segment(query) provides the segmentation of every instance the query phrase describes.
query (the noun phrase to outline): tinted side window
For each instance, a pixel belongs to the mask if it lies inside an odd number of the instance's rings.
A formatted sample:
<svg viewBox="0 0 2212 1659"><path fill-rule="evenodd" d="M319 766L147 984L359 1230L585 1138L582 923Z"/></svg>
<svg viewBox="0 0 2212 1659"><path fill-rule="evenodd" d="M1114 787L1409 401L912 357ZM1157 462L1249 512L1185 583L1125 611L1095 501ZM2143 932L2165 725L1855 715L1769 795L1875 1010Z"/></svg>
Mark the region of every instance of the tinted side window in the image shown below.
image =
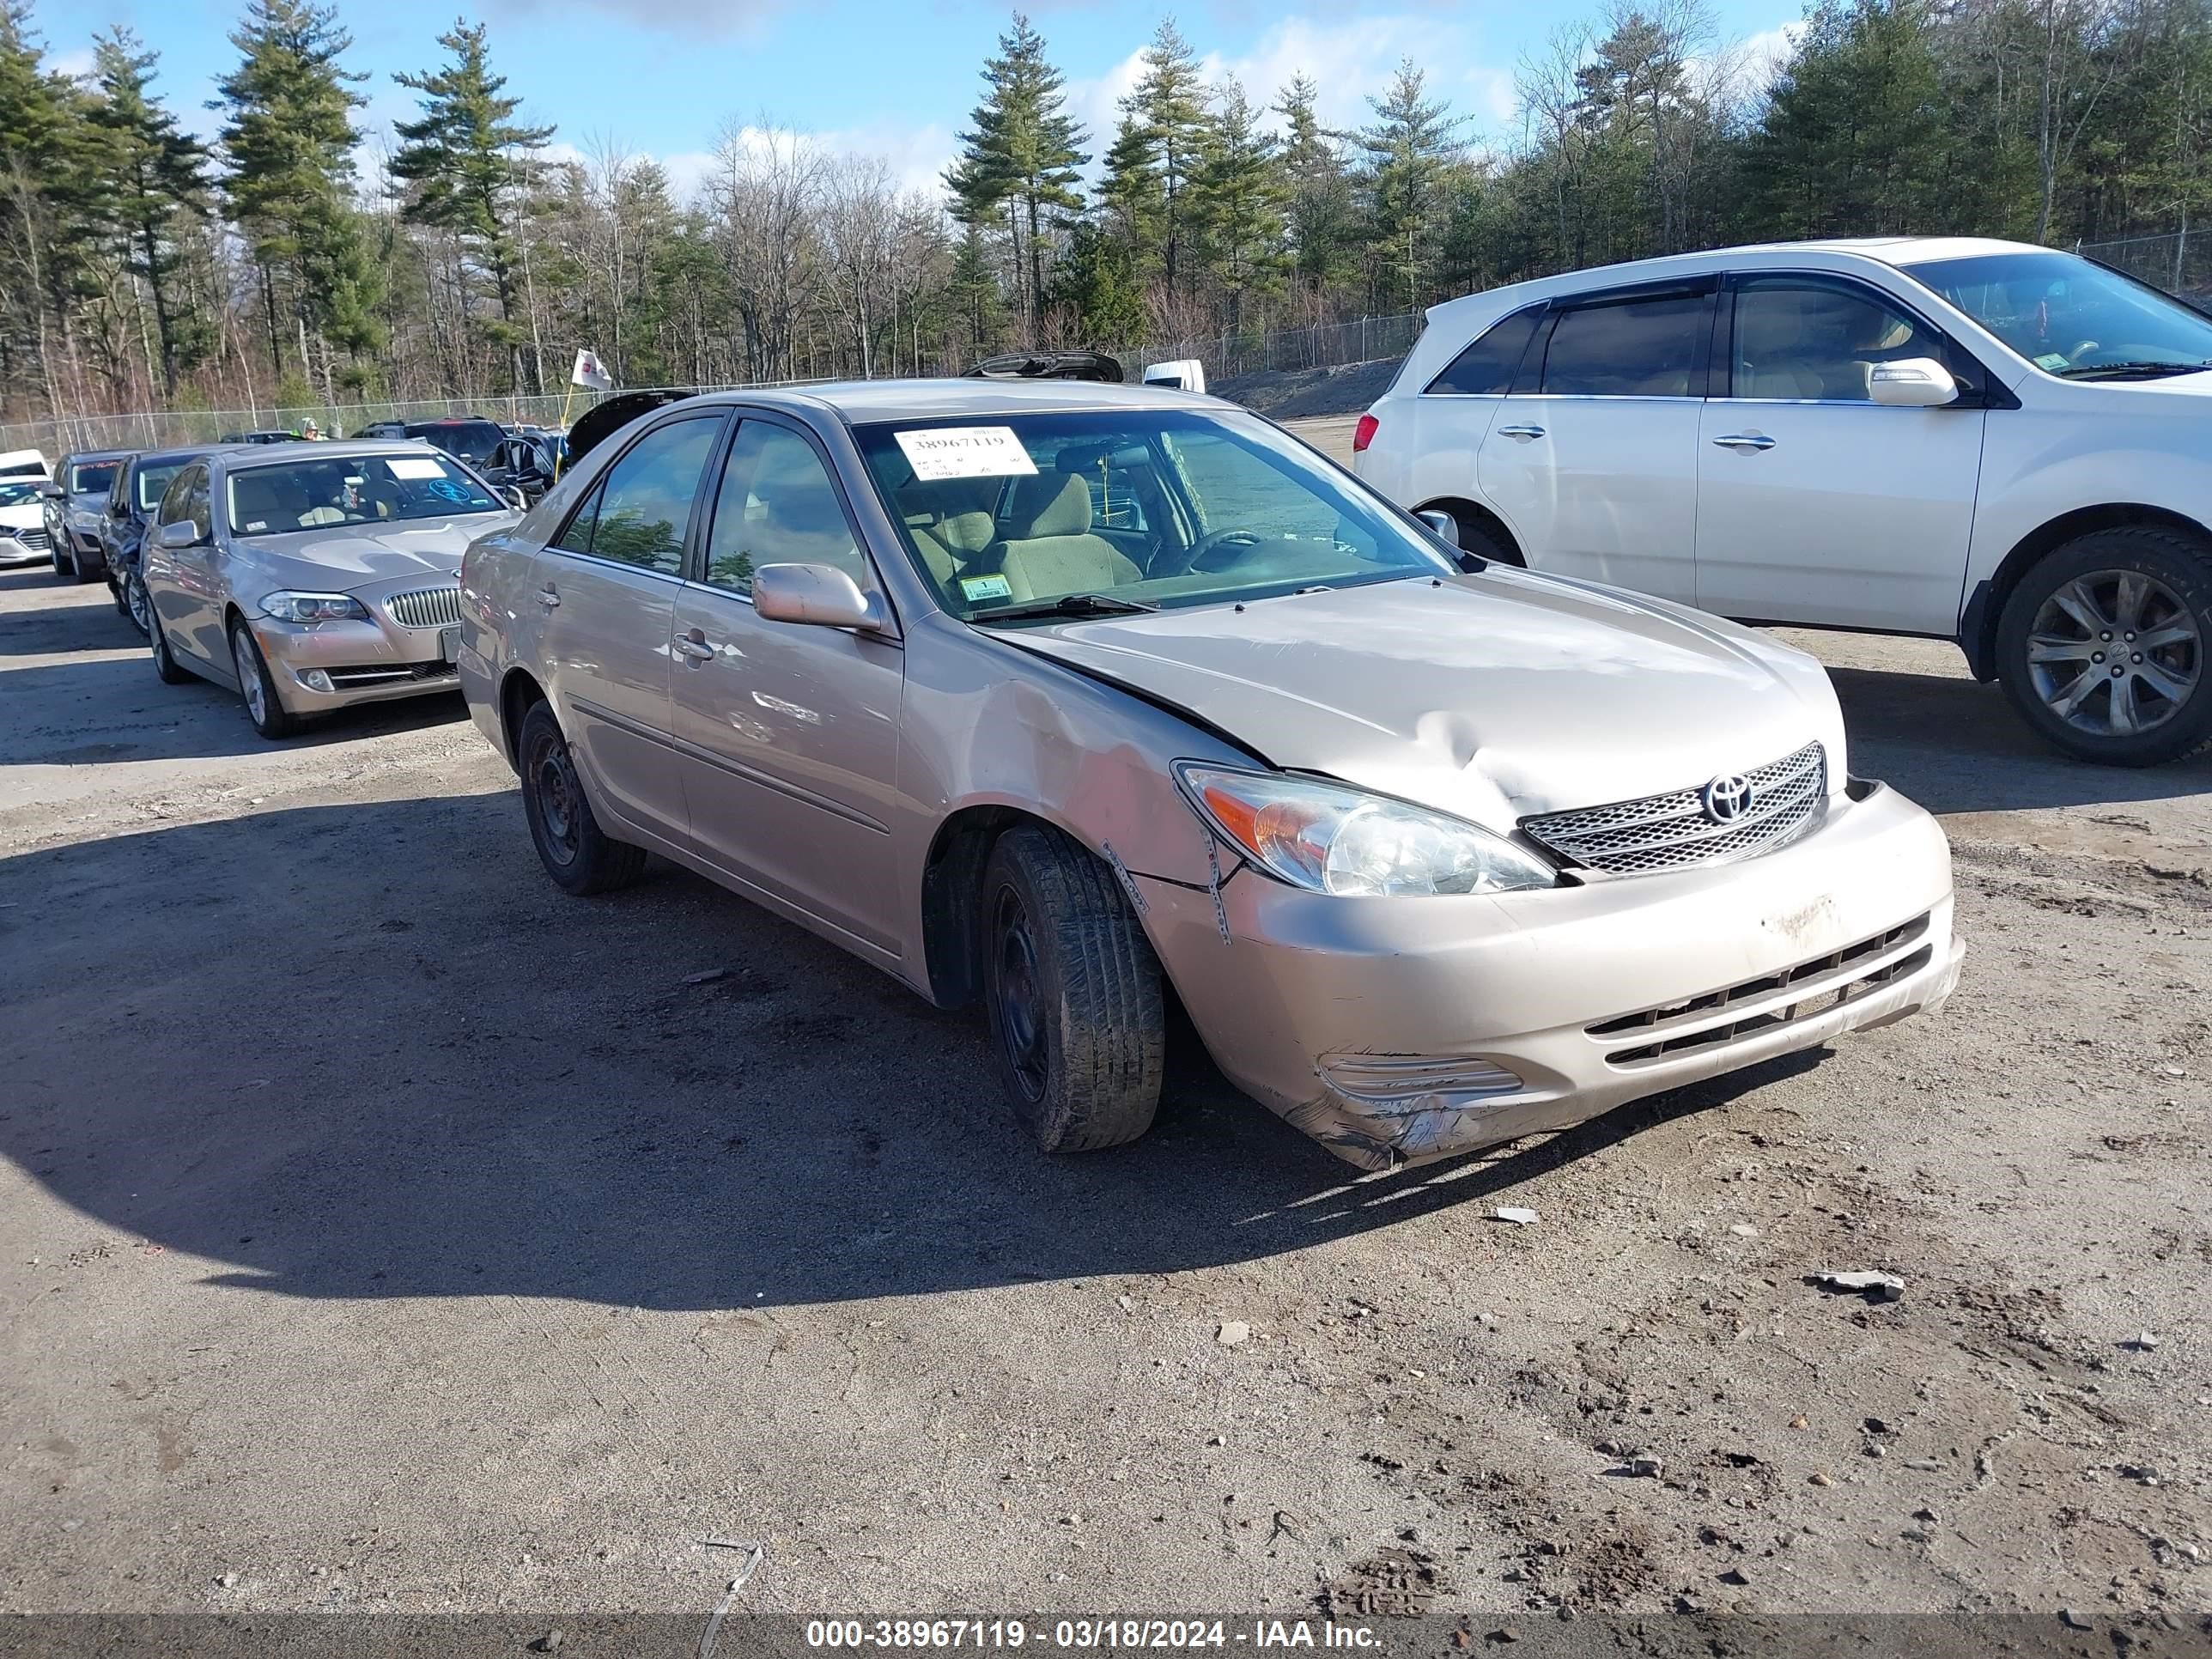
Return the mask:
<svg viewBox="0 0 2212 1659"><path fill-rule="evenodd" d="M160 501L155 516L157 522L164 524L182 520L186 515L184 503L197 468L187 468L173 478Z"/></svg>
<svg viewBox="0 0 2212 1659"><path fill-rule="evenodd" d="M1546 394L1667 397L1687 397L1710 313L1708 295L1680 295L1587 307L1565 312L1557 320L1546 356L1541 386Z"/></svg>
<svg viewBox="0 0 2212 1659"><path fill-rule="evenodd" d="M1739 398L1870 403L1869 374L1874 364L1915 357L1943 357L1942 337L1906 312L1868 291L1786 279L1762 279L1741 284L1735 299L1731 390Z"/></svg>
<svg viewBox="0 0 2212 1659"><path fill-rule="evenodd" d="M834 485L814 449L796 433L771 422L749 419L742 424L726 465L708 546L706 579L712 586L749 594L753 571L761 564L782 562L828 564L845 571L865 592L874 585L873 574L854 536Z"/></svg>
<svg viewBox="0 0 2212 1659"><path fill-rule="evenodd" d="M1467 347L1425 389L1431 393L1501 395L1509 391L1527 347L1542 314L1541 307L1522 311L1498 321Z"/></svg>
<svg viewBox="0 0 2212 1659"><path fill-rule="evenodd" d="M583 503L578 507L562 532L551 544L554 548L580 554L589 554L602 492L595 489Z"/></svg>
<svg viewBox="0 0 2212 1659"><path fill-rule="evenodd" d="M210 477L204 468L196 468L192 472L184 502L185 512L194 526L196 535L203 541L210 540L213 536Z"/></svg>
<svg viewBox="0 0 2212 1659"><path fill-rule="evenodd" d="M599 490L589 550L593 556L674 575L681 574L683 548L699 482L722 423L719 416L684 419L653 429L616 461ZM565 546L577 528L573 522Z"/></svg>

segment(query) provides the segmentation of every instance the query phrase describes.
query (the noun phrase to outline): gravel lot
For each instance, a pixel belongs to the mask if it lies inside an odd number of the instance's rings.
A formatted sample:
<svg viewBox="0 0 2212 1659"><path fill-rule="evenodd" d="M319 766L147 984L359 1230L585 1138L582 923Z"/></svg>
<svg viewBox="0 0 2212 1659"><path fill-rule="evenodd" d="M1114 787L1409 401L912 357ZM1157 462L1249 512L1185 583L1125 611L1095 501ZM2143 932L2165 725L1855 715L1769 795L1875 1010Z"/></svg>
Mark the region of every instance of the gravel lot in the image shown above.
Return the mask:
<svg viewBox="0 0 2212 1659"><path fill-rule="evenodd" d="M369 713L270 747L214 687L163 688L106 594L31 570L0 581L0 1610L708 1610L732 1571L708 1534L767 1540L745 1606L798 1612L1313 1610L1417 1560L1446 1611L2010 1609L2170 1629L2212 1604L2212 768L2101 771L2042 752L1947 647L1849 635L1802 636L1837 671L1861 772L1887 778L1942 815L1955 845L1967 973L1946 1012L1618 1113L1572 1133L1405 1176L1362 1178L1192 1066L1152 1136L1121 1153L1048 1162L1029 1150L996 1100L976 1017L939 1015L869 970L700 880L670 870L611 900L566 900L537 868L509 775L451 700ZM1907 1281L1893 1304L1821 1293L1807 1273L1871 1267ZM1524 1228L1486 1218L1499 1203L1539 1212Z"/></svg>

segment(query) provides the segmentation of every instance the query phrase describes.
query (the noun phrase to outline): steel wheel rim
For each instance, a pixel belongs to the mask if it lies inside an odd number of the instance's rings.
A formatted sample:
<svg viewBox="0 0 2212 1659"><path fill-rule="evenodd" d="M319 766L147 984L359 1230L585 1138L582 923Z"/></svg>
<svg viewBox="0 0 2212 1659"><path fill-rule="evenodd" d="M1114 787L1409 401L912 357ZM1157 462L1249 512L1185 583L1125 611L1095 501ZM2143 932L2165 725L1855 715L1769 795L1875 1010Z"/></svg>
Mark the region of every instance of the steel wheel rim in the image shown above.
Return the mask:
<svg viewBox="0 0 2212 1659"><path fill-rule="evenodd" d="M2027 667L2037 697L2052 714L2073 729L2105 738L2132 738L2156 730L2179 714L2198 690L2203 669L2203 641L2196 617L2172 586L2141 571L2113 569L2087 573L2063 584L2041 602L2029 630Z"/></svg>
<svg viewBox="0 0 2212 1659"><path fill-rule="evenodd" d="M239 675L243 699L249 715L258 726L266 723L266 694L257 656L242 629L233 635L232 641L234 664Z"/></svg>
<svg viewBox="0 0 2212 1659"><path fill-rule="evenodd" d="M1002 887L994 904L994 927L996 967L994 1001L994 1021L1013 1076L1025 1098L1033 1103L1042 1098L1049 1075L1036 945L1024 905L1012 886Z"/></svg>
<svg viewBox="0 0 2212 1659"><path fill-rule="evenodd" d="M580 849L580 790L565 745L548 741L540 745L532 770L536 783L532 793L544 840L558 862L564 866L574 863Z"/></svg>

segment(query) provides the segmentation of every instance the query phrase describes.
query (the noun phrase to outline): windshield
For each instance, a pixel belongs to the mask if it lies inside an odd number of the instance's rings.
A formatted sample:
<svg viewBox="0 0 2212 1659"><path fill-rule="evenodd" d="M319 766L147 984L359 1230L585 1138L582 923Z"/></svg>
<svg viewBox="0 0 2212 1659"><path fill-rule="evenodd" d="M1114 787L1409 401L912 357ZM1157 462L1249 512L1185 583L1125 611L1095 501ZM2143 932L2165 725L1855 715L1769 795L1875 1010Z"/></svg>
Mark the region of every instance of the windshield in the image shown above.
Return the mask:
<svg viewBox="0 0 2212 1659"><path fill-rule="evenodd" d="M1117 608L1188 605L1455 571L1443 551L1364 490L1289 437L1248 415L1165 408L1157 411L1058 413L860 427L854 434L877 487L916 563L956 615L969 619L1076 596L1103 596Z"/></svg>
<svg viewBox="0 0 2212 1659"><path fill-rule="evenodd" d="M410 435L419 437L447 452L478 465L486 464L507 434L495 424L487 421L425 423L413 429Z"/></svg>
<svg viewBox="0 0 2212 1659"><path fill-rule="evenodd" d="M77 465L72 468L69 489L71 494L106 494L111 490L120 463L116 461Z"/></svg>
<svg viewBox="0 0 2212 1659"><path fill-rule="evenodd" d="M504 510L502 505L452 460L428 453L296 460L232 472L228 480L228 517L234 535L272 535L339 525L418 520Z"/></svg>
<svg viewBox="0 0 2212 1659"><path fill-rule="evenodd" d="M186 463L182 460L144 465L137 472L135 486L137 505L139 511L149 514L158 505L169 483Z"/></svg>
<svg viewBox="0 0 2212 1659"><path fill-rule="evenodd" d="M2080 379L2185 372L2212 364L2212 319L2152 288L2075 255L2055 252L2027 252L1929 262L1905 267L1909 274L1970 316L2045 372Z"/></svg>
<svg viewBox="0 0 2212 1659"><path fill-rule="evenodd" d="M0 507L13 507L36 503L40 499L36 483L9 482L0 482Z"/></svg>

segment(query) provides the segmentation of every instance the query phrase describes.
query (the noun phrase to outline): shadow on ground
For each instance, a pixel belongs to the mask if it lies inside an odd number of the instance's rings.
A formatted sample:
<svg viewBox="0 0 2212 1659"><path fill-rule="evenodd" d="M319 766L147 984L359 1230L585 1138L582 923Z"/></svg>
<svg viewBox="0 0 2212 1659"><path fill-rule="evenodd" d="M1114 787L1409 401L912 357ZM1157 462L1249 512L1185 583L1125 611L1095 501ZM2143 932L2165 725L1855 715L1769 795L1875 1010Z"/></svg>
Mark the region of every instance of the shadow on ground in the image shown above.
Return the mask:
<svg viewBox="0 0 2212 1659"><path fill-rule="evenodd" d="M1999 686L1958 678L1839 667L1829 670L1844 711L1853 771L1882 779L1938 815L2159 800L2212 790L2212 755L2164 767L2133 769L2088 765L2053 750L2024 724Z"/></svg>
<svg viewBox="0 0 2212 1659"><path fill-rule="evenodd" d="M1614 1113L1572 1133L1398 1176L1363 1179L1190 1060L1154 1133L1122 1152L1054 1160L1036 1154L1001 1106L975 1015L935 1012L903 988L706 882L665 869L624 895L581 902L554 893L535 863L512 793L266 812L50 849L0 862L0 951L12 965L0 1002L0 1146L64 1201L124 1236L211 1259L215 1282L310 1298L510 1293L687 1309L790 1304L1242 1261L1478 1200L1633 1133L1817 1062L1808 1056Z"/></svg>

